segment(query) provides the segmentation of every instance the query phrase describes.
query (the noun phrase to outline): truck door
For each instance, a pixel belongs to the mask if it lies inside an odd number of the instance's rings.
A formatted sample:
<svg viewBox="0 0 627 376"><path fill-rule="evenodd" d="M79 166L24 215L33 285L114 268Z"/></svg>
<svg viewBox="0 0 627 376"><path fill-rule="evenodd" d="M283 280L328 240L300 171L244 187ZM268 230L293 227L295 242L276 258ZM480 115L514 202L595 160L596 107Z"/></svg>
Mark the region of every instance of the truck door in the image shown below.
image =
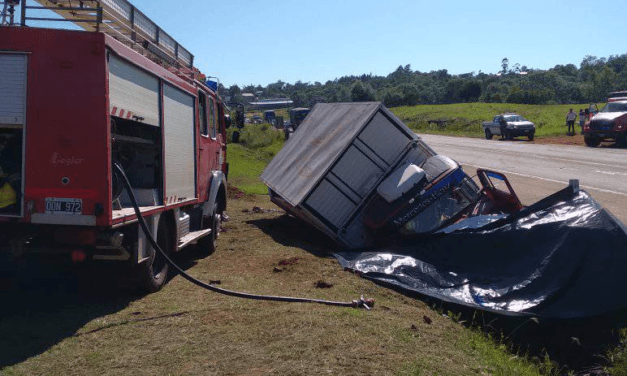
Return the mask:
<svg viewBox="0 0 627 376"><path fill-rule="evenodd" d="M217 135L217 121L215 100L201 91L199 91L199 118L200 128L198 144L198 176L199 196L201 201L206 199L207 197L212 170L216 169L216 164L220 151L216 141Z"/></svg>

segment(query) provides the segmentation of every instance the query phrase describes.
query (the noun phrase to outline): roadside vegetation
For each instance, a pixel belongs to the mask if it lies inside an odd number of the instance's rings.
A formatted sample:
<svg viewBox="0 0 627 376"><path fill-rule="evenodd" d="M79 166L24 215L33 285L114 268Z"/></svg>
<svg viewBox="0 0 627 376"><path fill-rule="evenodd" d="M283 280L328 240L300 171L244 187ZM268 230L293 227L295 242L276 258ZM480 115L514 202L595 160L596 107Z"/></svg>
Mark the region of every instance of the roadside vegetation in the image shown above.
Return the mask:
<svg viewBox="0 0 627 376"><path fill-rule="evenodd" d="M495 115L507 112L515 112L536 124L536 138L564 135L566 130L565 123L566 114L571 108L577 113L582 109L588 108L590 104L548 105L532 105L501 103L460 103L462 104L406 106L391 108L392 112L396 114L405 124L418 133L427 133L474 137L484 137L484 132L481 126L482 121L491 121ZM428 121L446 121L441 125ZM603 104L599 103L597 107L601 108ZM576 125L577 134L580 126Z"/></svg>
<svg viewBox="0 0 627 376"><path fill-rule="evenodd" d="M453 75L445 69L428 72L414 71L409 64L402 66L385 76L379 76L368 74L345 76L323 83L319 82L310 83L298 81L293 84L278 81L263 87L259 85L248 85L241 88L235 85L229 87L219 86L221 96L230 96L234 101L243 102L242 93L255 93L258 99L283 97L292 99L295 107L311 107L319 102L343 102L382 101L387 107L461 103L501 103L542 105L598 102L606 100L608 92L627 89L627 54L599 58L589 55L583 57L579 66L572 64L558 65L547 70L540 70L513 62L506 58L495 62L495 66L501 66L501 70L496 74L487 74L480 71Z"/></svg>
<svg viewBox="0 0 627 376"><path fill-rule="evenodd" d="M627 375L627 352L624 345L627 341L627 332L623 329L624 317L616 317L609 320L595 320L584 322L551 323L490 316L476 313L457 308L444 307L436 303L429 306L433 311L461 324L459 328L468 336L463 344L457 343L457 349L471 356L486 360L491 365L479 370L478 374L525 374L529 372L547 375L561 375L577 373ZM564 134L564 116L571 107L577 111L587 105L525 105L470 103L451 105L425 105L391 108L393 112L417 133L434 133L458 136L483 137L480 122L489 120L496 114L506 112L516 112L535 122L539 138ZM242 145L229 144L229 151L234 171L238 169L233 160L248 159L252 155L257 160L256 170L246 167L248 172L254 174L243 188L248 193L265 192L266 188L260 181L254 182L265 166L278 151L283 142L282 132L277 135L273 127L246 126ZM401 374L422 375L441 373L436 369L425 369L423 364L405 365ZM446 125L442 128L436 124L429 124L427 120L446 120ZM251 149L243 146L248 143L262 146ZM254 142L247 137L256 138L265 142Z"/></svg>
<svg viewBox="0 0 627 376"><path fill-rule="evenodd" d="M544 322L536 319L503 317L469 310L414 295L400 293L343 270L332 255L338 246L317 231L279 210L269 200L266 187L259 181L259 175L284 144L284 134L267 124L245 126L238 144L228 143L228 159L230 164L228 212L231 220L224 224L216 253L204 259L191 249L177 255L176 262L199 279L230 289L256 293L349 301L363 295L377 302L371 311L301 303L291 304L239 299L207 292L174 275L162 291L142 297L114 286L119 283L108 270L32 260L0 261L0 289L7 304L0 315L0 375L150 375L161 374L184 375L372 375L528 375L627 374L626 331L618 329L622 318L560 323ZM427 107L393 109L403 120L444 116L457 110ZM458 111L460 118L479 111L501 111L497 108L478 109L471 104ZM531 115L543 110L528 108ZM414 129L420 129L422 120L417 120Z"/></svg>

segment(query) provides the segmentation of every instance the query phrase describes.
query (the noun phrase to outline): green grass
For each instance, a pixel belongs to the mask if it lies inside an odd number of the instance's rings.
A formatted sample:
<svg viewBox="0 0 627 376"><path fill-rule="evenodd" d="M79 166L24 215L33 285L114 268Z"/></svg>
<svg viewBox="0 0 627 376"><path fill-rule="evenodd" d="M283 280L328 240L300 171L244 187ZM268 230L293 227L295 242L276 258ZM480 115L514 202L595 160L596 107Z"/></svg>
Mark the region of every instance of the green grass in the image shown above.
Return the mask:
<svg viewBox="0 0 627 376"><path fill-rule="evenodd" d="M249 194L267 194L267 187L258 179L266 166L282 147L284 142L284 133L266 124L260 125L248 125L241 130L240 143L229 143L227 150L229 165L229 180L230 184Z"/></svg>
<svg viewBox="0 0 627 376"><path fill-rule="evenodd" d="M516 112L536 124L536 137L549 137L563 134L565 129L565 116L571 107L577 114L580 109L588 108L589 104L559 105L532 105L497 103L465 103L463 104L437 105L426 105L397 107L391 109L403 122L418 133L428 133L475 137L483 137L481 122L492 120L496 114L507 112ZM436 124L429 124L427 120L447 120L446 127L440 127Z"/></svg>

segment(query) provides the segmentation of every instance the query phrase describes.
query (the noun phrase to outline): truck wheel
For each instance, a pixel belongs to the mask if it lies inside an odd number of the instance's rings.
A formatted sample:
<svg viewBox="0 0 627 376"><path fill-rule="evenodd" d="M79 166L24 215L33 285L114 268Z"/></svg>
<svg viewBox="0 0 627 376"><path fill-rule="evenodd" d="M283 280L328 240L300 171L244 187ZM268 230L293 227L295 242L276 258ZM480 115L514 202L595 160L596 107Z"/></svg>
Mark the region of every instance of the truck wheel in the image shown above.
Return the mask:
<svg viewBox="0 0 627 376"><path fill-rule="evenodd" d="M218 204L214 203L213 209L211 215L207 217L203 217L203 229L211 228L211 234L204 237L198 241L197 246L199 250L202 255L206 256L210 255L214 253L216 249L216 243L220 233L222 216L218 211Z"/></svg>
<svg viewBox="0 0 627 376"><path fill-rule="evenodd" d="M149 259L140 265L139 275L140 283L143 291L150 293L158 291L164 286L168 276L169 266L166 260L158 251L154 250L150 247L151 254ZM170 227L168 225L166 217L162 213L159 222L156 241L159 246L168 256L172 254L172 235Z"/></svg>
<svg viewBox="0 0 627 376"><path fill-rule="evenodd" d="M534 139L534 133L532 133L528 135L528 137L529 141L533 141Z"/></svg>
<svg viewBox="0 0 627 376"><path fill-rule="evenodd" d="M600 139L596 137L584 137L584 141L587 147L597 147L600 143Z"/></svg>
<svg viewBox="0 0 627 376"><path fill-rule="evenodd" d="M485 129L485 135L486 139L490 140L494 137L493 136L490 130L489 129Z"/></svg>

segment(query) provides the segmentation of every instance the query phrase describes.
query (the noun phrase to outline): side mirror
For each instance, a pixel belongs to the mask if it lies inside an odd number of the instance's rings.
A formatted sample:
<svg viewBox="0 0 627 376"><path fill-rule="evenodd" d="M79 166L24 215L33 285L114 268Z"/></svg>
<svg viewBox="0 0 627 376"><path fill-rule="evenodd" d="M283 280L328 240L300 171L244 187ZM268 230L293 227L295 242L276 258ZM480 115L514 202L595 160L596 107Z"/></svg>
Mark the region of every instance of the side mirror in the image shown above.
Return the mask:
<svg viewBox="0 0 627 376"><path fill-rule="evenodd" d="M232 121L230 115L226 114L224 117L224 119L225 129L226 129L230 128Z"/></svg>

